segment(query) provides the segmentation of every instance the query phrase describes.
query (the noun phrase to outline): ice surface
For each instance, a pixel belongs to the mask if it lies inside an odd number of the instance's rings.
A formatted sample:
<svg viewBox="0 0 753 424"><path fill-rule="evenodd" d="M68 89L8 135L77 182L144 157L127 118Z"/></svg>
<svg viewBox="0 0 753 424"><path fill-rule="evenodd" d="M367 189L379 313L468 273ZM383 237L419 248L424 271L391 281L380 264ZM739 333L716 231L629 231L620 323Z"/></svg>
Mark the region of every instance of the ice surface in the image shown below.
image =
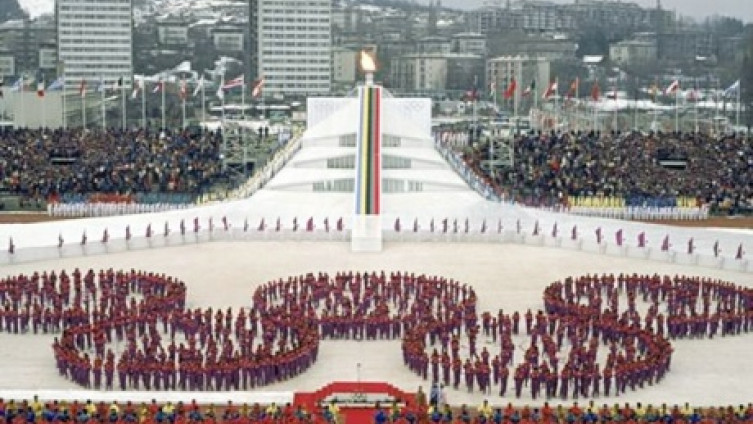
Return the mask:
<svg viewBox="0 0 753 424"><path fill-rule="evenodd" d="M571 275L608 272L675 273L715 277L747 285L753 285L749 274L568 250L512 244L387 242L382 253L351 254L348 242L267 241L263 242L218 242L2 266L1 276L44 270L87 268L143 269L178 276L189 286L188 301L191 306L247 306L253 289L259 284L272 279L311 272L348 270L361 271L402 271L441 275L473 285L479 295L479 310L540 308L542 289L553 281ZM676 403L688 401L696 404L711 405L747 403L753 399L753 367L748 366L753 336L741 336L728 338L676 341L671 371L666 379L657 385L609 399L596 399L597 403L629 402ZM188 393L172 399L234 399L248 401L260 399L288 399L293 391L314 390L334 380L357 380L357 364L361 364L360 379L387 381L409 391L428 384L403 366L399 341L322 341L318 363L297 378L256 391L231 394ZM0 334L0 354L3 360L0 370L0 396L7 398L38 392L49 397L150 399L164 395L149 392L97 393L85 392L56 374L50 346L53 336L37 336ZM454 404L478 404L486 396L450 390L447 398ZM516 400L493 395L488 398L497 405ZM531 402L530 398L524 397L517 404Z"/></svg>

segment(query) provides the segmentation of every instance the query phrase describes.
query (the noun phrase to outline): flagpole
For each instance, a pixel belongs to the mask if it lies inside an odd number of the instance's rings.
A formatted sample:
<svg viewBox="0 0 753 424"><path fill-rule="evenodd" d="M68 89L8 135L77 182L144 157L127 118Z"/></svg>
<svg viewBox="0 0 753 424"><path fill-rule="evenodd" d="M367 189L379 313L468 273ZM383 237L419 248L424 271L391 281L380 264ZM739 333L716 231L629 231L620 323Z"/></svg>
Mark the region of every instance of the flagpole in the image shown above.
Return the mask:
<svg viewBox="0 0 753 424"><path fill-rule="evenodd" d="M146 129L147 125L146 120L146 89L145 80L143 76L142 77L141 81L142 101L142 129Z"/></svg>
<svg viewBox="0 0 753 424"><path fill-rule="evenodd" d="M166 98L165 94L166 88L165 82L164 78L163 78L160 83L161 95L161 127L163 131L166 130L165 98Z"/></svg>
<svg viewBox="0 0 753 424"><path fill-rule="evenodd" d="M558 77L556 77L555 80L554 106L555 106L554 128L556 134L559 125L559 103L558 98L559 94Z"/></svg>
<svg viewBox="0 0 753 424"><path fill-rule="evenodd" d="M200 83L202 84L201 89L201 93L202 113L202 124L207 121L206 120L206 113L205 106L206 102L205 95L205 84L204 77L202 74L202 78Z"/></svg>
<svg viewBox="0 0 753 424"><path fill-rule="evenodd" d="M698 85L697 78L694 78L693 100L694 100L694 121L695 132L698 133L699 131L699 127L698 104L698 91L697 89Z"/></svg>
<svg viewBox="0 0 753 424"><path fill-rule="evenodd" d="M613 129L615 132L618 131L618 99L616 82L613 88L614 112L613 119Z"/></svg>
<svg viewBox="0 0 753 424"><path fill-rule="evenodd" d="M86 129L86 88L84 85L84 89L83 89L81 94L82 110L82 128Z"/></svg>
<svg viewBox="0 0 753 424"><path fill-rule="evenodd" d="M186 94L183 94L182 97L182 128L185 129L186 127Z"/></svg>
<svg viewBox="0 0 753 424"><path fill-rule="evenodd" d="M679 91L679 87L678 86L675 90L675 133L679 133L679 94L678 96Z"/></svg>
<svg viewBox="0 0 753 424"><path fill-rule="evenodd" d="M241 119L245 121L245 75L241 86L242 91L241 92L241 100L242 104L241 115Z"/></svg>
<svg viewBox="0 0 753 424"><path fill-rule="evenodd" d="M104 79L102 78L100 79L101 87L100 86L101 94L101 103L102 121L102 125L103 131L106 130L106 119L105 92L106 90L104 84Z"/></svg>
<svg viewBox="0 0 753 424"><path fill-rule="evenodd" d="M121 103L122 125L122 129L125 130L127 126L127 112L126 99L125 80L122 80L122 83L120 84L121 88Z"/></svg>
<svg viewBox="0 0 753 424"><path fill-rule="evenodd" d="M579 118L580 120L579 107L579 88L580 82L578 77L576 77L575 104L575 125L574 130L577 132L579 129L580 125Z"/></svg>
<svg viewBox="0 0 753 424"><path fill-rule="evenodd" d="M63 78L62 83L62 121L63 129L67 129L66 96L66 81L65 74L63 74L62 77Z"/></svg>
<svg viewBox="0 0 753 424"><path fill-rule="evenodd" d="M735 128L736 132L740 125L740 120L741 98L741 80L738 80L737 93L737 97L736 118L736 130Z"/></svg>

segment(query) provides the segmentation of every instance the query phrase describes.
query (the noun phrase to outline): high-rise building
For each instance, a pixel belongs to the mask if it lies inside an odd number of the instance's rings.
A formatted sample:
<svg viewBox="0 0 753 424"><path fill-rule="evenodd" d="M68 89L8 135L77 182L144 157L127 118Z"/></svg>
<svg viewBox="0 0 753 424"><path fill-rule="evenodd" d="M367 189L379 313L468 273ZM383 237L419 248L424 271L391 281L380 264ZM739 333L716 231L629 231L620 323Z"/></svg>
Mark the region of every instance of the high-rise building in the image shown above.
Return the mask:
<svg viewBox="0 0 753 424"><path fill-rule="evenodd" d="M58 59L65 74L68 87L78 86L81 80L86 80L88 84L98 84L101 79L110 87L122 77L125 85L130 85L133 69L133 45L132 0L56 0L56 10L58 49Z"/></svg>
<svg viewBox="0 0 753 424"><path fill-rule="evenodd" d="M323 95L330 92L332 68L332 44L331 40L332 0L250 0L250 52L251 76L264 77L264 96L282 95L291 96Z"/></svg>

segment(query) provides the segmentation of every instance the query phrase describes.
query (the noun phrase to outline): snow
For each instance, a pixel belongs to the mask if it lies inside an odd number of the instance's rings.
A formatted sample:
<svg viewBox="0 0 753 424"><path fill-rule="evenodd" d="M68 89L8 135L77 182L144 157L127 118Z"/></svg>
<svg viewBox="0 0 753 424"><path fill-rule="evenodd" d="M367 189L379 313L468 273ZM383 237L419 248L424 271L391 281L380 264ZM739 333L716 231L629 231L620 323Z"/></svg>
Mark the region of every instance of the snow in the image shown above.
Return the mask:
<svg viewBox="0 0 753 424"><path fill-rule="evenodd" d="M144 269L176 276L187 283L189 306L247 306L252 292L257 285L272 279L310 272L348 270L403 271L447 276L472 285L479 295L479 310L541 308L541 293L546 285L565 276L609 272L688 274L715 277L743 284L751 284L750 275L725 270L696 268L676 264L519 244L387 242L383 253L357 254L350 252L349 243L325 241L250 241L189 244L184 246L49 260L2 266L0 276L37 271L82 268ZM18 398L37 393L43 398L148 400L154 398L188 401L193 398L207 402L285 400L295 391L315 390L332 381L357 380L356 370L360 362L360 378L364 381L388 381L408 391L427 384L403 366L399 341L323 341L317 363L299 377L258 390L233 393L199 393L169 394L149 392L86 392L56 374L50 346L53 336L14 335L0 333L0 354L4 359L0 368L0 398ZM675 341L672 369L667 378L658 384L614 398L598 398L596 403L657 402L714 405L748 403L753 396L753 388L747 383L753 376L753 368L747 366L750 347L750 337L742 336L727 338ZM486 396L451 390L447 394L450 403L478 405ZM489 396L492 404L501 405L516 399ZM525 395L519 402L532 403Z"/></svg>
<svg viewBox="0 0 753 424"><path fill-rule="evenodd" d="M45 14L52 14L54 11L54 0L18 0L19 4L23 10L27 12L32 19Z"/></svg>

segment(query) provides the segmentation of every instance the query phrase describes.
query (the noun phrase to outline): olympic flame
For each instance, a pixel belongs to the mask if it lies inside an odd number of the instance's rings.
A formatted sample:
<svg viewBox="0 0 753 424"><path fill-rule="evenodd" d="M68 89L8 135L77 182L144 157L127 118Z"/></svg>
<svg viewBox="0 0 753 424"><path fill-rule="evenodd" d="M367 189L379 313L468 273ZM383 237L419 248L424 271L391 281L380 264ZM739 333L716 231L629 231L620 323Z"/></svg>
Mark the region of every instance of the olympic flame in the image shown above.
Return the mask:
<svg viewBox="0 0 753 424"><path fill-rule="evenodd" d="M360 65L362 70L367 73L372 72L372 73L376 71L376 65L374 59L370 54L365 51L361 51L360 60Z"/></svg>

